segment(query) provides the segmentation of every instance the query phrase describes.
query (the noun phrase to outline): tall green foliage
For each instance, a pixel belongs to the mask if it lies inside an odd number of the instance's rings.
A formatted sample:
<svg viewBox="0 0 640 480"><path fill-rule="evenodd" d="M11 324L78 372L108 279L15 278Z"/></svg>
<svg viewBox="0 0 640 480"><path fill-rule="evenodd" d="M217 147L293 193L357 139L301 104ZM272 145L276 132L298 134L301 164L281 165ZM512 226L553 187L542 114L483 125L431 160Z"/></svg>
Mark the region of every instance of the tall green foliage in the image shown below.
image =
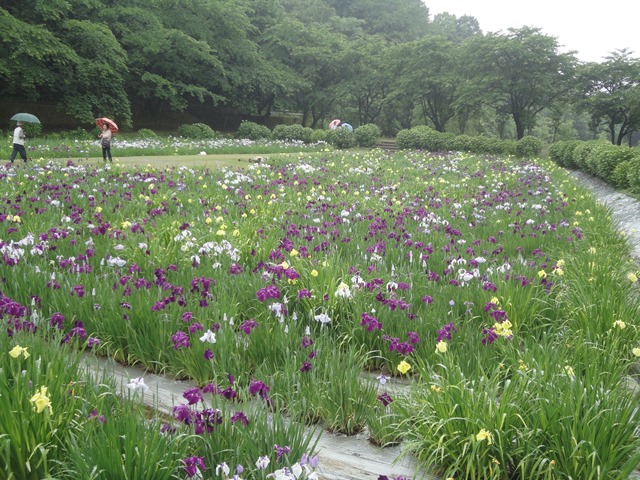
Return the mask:
<svg viewBox="0 0 640 480"><path fill-rule="evenodd" d="M574 87L573 81L576 59L571 53L560 53L557 38L542 34L539 28L524 27L519 29L510 29L508 34L490 34L473 38L470 42L466 60L469 76L474 78L468 85L469 94L482 97L488 104L495 105L496 110L510 115L515 125L517 138L521 138L534 127L536 116L543 110L551 106Z"/></svg>
<svg viewBox="0 0 640 480"><path fill-rule="evenodd" d="M63 87L66 82L72 80L68 68L76 65L77 57L74 51L45 27L41 25L33 25L9 14L6 10L0 9L0 96L4 98L12 97L33 101L44 99Z"/></svg>
<svg viewBox="0 0 640 480"><path fill-rule="evenodd" d="M581 69L580 74L583 96L578 103L580 109L590 115L595 124L603 123L612 143L621 145L624 139L640 127L640 59L632 57L630 52L623 50L613 53L601 64L593 63L587 64Z"/></svg>
<svg viewBox="0 0 640 480"><path fill-rule="evenodd" d="M575 83L575 57L559 53L557 40L532 26L484 36L475 17L439 14L429 19L428 5L419 0L187 0L129 0L123 3L112 0L26 0L0 2L0 101L50 103L84 124L101 115L116 117L122 126L131 126L134 113L143 112L158 116L191 108L203 120L202 113L217 110L268 117L280 111L301 113L301 125L317 127L336 117L358 126L375 122L386 136L423 122L439 131L521 138L525 135L559 138L587 137L586 127L565 127L572 122L558 102L571 106L583 94L582 113L591 117L592 139L605 129L616 144L629 136L640 124L640 92L637 82L637 62L625 50L615 54L600 66L589 65L582 71L582 83ZM536 130L536 120L543 115L547 123Z"/></svg>

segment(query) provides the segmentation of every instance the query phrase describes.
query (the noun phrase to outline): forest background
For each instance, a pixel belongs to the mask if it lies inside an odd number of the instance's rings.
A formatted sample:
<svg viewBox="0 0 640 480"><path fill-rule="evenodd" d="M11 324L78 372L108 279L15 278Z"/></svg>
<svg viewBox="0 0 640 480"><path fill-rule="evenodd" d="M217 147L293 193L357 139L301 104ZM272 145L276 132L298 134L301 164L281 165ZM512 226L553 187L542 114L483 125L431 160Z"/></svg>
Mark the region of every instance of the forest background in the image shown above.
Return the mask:
<svg viewBox="0 0 640 480"><path fill-rule="evenodd" d="M0 128L9 127L8 117L19 110L37 114L49 130L92 126L96 116L114 117L125 130L149 128L170 132L182 123L202 122L221 132L234 131L244 119L270 126L287 122L322 129L335 117L354 125L377 124L385 136L393 136L400 130L423 124L442 132L516 139L532 134L546 141L605 138L616 144L636 145L640 134L640 61L624 48L614 51L600 63L579 62L574 52L561 53L557 39L532 26L485 34L475 17L444 14L429 16L428 1L407 0L0 0Z"/></svg>

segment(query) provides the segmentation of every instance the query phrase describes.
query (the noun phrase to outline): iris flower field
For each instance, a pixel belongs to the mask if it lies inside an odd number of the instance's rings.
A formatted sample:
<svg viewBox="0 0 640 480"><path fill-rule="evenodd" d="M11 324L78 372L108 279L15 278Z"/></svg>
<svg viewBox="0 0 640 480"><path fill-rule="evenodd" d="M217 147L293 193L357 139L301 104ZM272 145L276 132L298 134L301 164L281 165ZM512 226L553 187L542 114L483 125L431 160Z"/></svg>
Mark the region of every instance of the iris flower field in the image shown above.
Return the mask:
<svg viewBox="0 0 640 480"><path fill-rule="evenodd" d="M635 366L640 353L639 267L630 260L627 236L612 224L609 212L558 167L546 161L404 151L392 155L374 150L363 152L325 152L270 155L267 162L234 169L138 168L121 163L98 165L40 159L26 167L0 166L3 200L0 210L0 311L5 327L0 337L0 449L1 479L267 479L319 479L315 440L324 431L366 435L376 446L396 445L442 479L625 479L640 462ZM143 377L132 379L124 398L110 379L88 373L83 364L85 355L105 356L193 384L170 415L162 415L136 401L146 387Z"/></svg>

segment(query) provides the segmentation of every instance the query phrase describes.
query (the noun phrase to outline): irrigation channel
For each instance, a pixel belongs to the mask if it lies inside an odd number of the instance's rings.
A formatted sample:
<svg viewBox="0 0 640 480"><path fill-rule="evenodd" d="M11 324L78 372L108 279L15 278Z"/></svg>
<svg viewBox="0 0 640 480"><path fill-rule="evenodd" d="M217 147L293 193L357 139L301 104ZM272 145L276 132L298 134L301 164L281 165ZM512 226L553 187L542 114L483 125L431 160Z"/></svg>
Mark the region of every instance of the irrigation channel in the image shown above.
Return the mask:
<svg viewBox="0 0 640 480"><path fill-rule="evenodd" d="M392 478L400 476L411 479L435 479L435 477L417 467L415 461L407 457L397 460L400 452L400 447L390 447L382 448L374 446L368 441L365 434L351 436L339 435L324 432L321 437L317 446L319 457L318 475L321 480L376 480L383 475ZM87 369L96 374L111 377L120 388L122 395L128 395L127 385L132 378L143 377L149 390L139 398L147 405L171 416L174 406L183 402L182 393L194 385L186 381L177 381L165 376L151 374L136 366L122 366L111 360L87 355L86 360ZM571 173L577 184L588 188L592 194L609 208L619 230L628 234L633 257L640 265L640 202L627 195L616 191L606 183L581 172L575 171ZM404 385L391 383L386 385L395 394ZM629 379L630 388L640 390L637 383ZM632 477L640 480L640 474Z"/></svg>

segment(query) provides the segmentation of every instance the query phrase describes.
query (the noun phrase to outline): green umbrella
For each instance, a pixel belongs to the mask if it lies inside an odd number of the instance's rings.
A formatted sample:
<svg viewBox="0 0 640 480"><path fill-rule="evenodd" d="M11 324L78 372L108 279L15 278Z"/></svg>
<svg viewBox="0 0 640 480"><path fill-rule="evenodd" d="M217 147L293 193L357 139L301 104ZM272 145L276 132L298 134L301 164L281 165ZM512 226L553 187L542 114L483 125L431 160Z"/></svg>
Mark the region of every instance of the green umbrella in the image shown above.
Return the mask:
<svg viewBox="0 0 640 480"><path fill-rule="evenodd" d="M40 124L41 123L39 119L34 115L27 113L18 113L13 116L12 116L10 120L18 121L21 122L36 123Z"/></svg>

